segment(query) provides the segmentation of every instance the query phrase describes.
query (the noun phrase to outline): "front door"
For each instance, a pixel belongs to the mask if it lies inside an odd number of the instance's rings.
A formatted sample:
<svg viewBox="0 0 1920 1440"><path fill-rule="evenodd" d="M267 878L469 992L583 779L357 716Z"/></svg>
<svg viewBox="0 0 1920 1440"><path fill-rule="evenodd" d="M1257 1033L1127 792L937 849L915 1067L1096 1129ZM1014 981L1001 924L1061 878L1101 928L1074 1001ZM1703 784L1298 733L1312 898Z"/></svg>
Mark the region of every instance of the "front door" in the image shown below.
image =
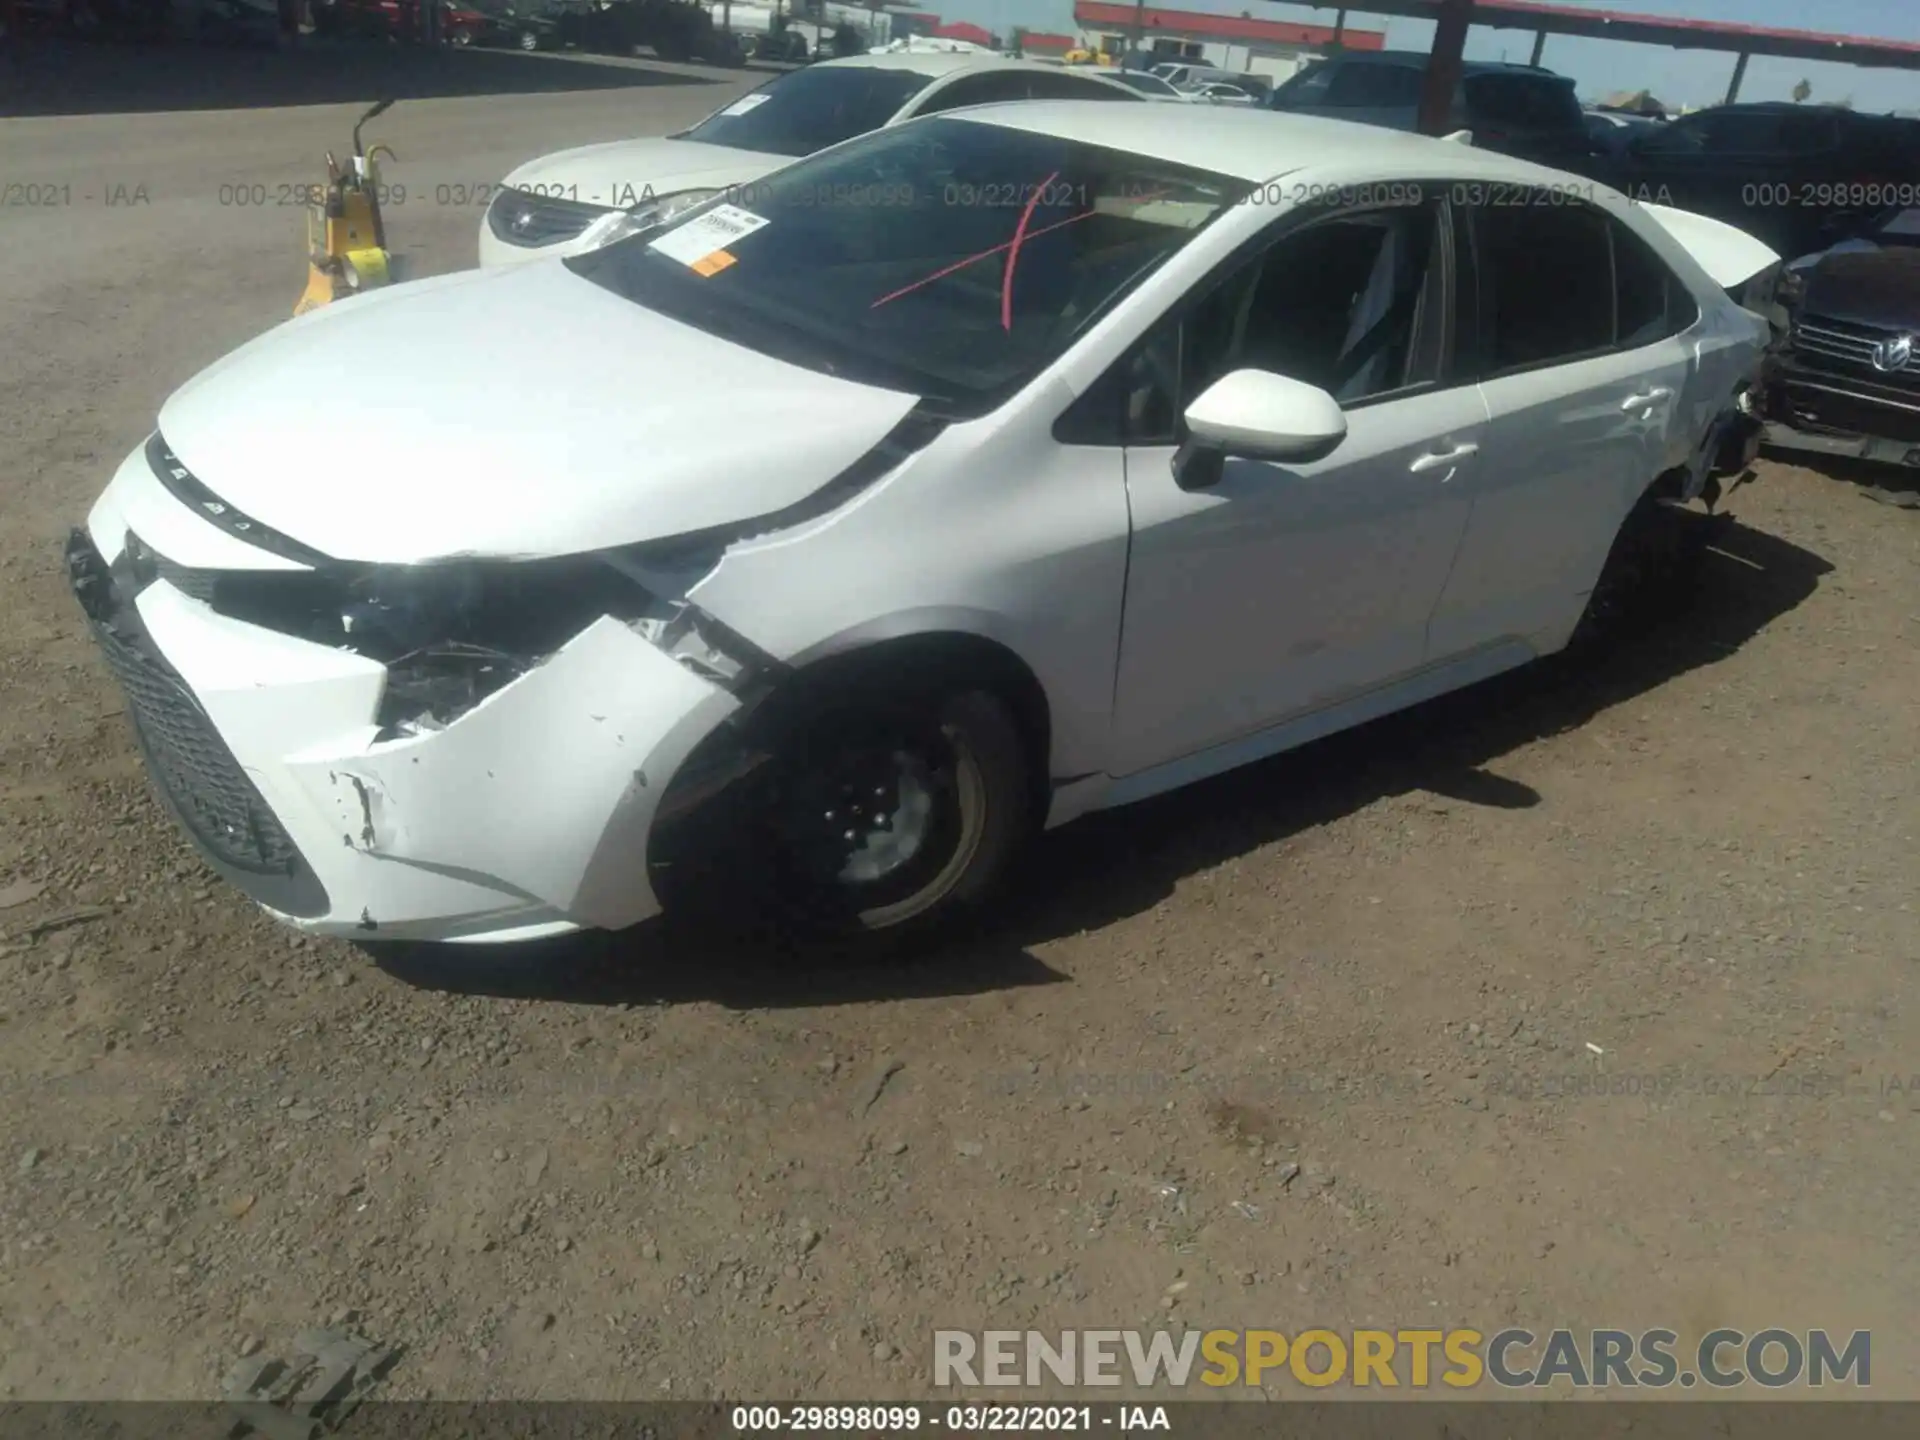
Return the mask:
<svg viewBox="0 0 1920 1440"><path fill-rule="evenodd" d="M1465 480L1481 462L1486 410L1475 387L1449 385L1452 239L1438 203L1320 217L1286 232L1189 299L1121 363L1127 421L1126 472L1133 530L1116 689L1114 775L1127 775L1239 738L1389 680L1422 664L1425 623L1446 578L1469 511ZM1296 464L1230 458L1206 488L1185 489L1173 466L1184 408L1215 379L1241 368L1265 369L1323 387L1341 401L1350 429L1326 457Z"/></svg>

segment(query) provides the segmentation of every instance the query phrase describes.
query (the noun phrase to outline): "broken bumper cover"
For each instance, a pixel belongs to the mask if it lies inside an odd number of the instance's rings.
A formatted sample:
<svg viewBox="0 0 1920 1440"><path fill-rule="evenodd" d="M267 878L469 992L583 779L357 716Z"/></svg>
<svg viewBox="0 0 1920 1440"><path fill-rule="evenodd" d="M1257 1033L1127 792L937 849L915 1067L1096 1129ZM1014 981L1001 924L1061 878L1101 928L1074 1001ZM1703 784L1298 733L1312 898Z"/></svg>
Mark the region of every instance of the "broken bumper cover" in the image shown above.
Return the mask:
<svg viewBox="0 0 1920 1440"><path fill-rule="evenodd" d="M694 746L739 706L735 696L681 665L618 620L597 620L545 661L440 730L379 742L375 720L388 675L380 662L223 616L161 577L136 588L97 543L124 544L112 516L69 540L68 565L74 590L127 695L129 713L156 784L182 827L216 869L269 910L309 933L414 940L510 940L591 927L617 929L658 913L648 874L648 843L666 786Z"/></svg>

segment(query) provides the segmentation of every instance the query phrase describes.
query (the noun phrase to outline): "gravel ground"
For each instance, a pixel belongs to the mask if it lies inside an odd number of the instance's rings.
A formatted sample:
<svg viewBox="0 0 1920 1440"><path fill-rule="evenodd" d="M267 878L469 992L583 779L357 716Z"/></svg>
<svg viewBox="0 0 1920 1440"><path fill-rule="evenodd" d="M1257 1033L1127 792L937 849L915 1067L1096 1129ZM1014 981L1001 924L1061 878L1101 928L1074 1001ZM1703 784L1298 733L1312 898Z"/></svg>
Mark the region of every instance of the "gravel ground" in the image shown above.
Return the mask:
<svg viewBox="0 0 1920 1440"><path fill-rule="evenodd" d="M150 76L115 91L90 59L36 72L18 57L0 178L71 187L70 201L0 208L0 437L0 908L0 1392L11 1397L206 1397L236 1357L344 1313L408 1351L386 1387L395 1396L850 1398L926 1394L933 1327L1383 1324L1873 1328L1877 1393L1920 1396L1913 1347L1920 1016L1905 1001L1920 943L1912 896L1920 743L1920 514L1865 502L1846 479L1772 462L1729 502L1736 516L1694 609L1637 650L1577 673L1548 666L1047 840L991 937L893 969L838 969L721 953L661 931L500 956L386 955L288 936L206 872L150 799L120 705L62 581L59 542L178 382L288 312L303 280L298 208L221 203L221 186L308 183L372 85L314 70L225 78L210 111ZM416 274L470 265L479 210L457 193L544 149L686 124L752 82L736 73L465 55L490 71L435 70L380 129L415 195L389 222Z"/></svg>

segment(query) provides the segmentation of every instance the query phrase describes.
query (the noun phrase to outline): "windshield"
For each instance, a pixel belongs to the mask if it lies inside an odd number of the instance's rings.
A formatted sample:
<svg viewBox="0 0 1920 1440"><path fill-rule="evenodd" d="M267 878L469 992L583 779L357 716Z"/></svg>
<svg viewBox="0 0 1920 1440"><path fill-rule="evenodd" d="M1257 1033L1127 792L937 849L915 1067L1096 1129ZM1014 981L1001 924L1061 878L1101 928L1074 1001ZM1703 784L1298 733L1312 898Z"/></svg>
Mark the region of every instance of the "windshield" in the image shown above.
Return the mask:
<svg viewBox="0 0 1920 1440"><path fill-rule="evenodd" d="M810 154L885 125L916 94L931 83L931 77L907 69L865 65L827 65L788 72L735 101L678 137L731 148L797 157Z"/></svg>
<svg viewBox="0 0 1920 1440"><path fill-rule="evenodd" d="M1136 90L1145 93L1168 95L1174 95L1178 93L1174 88L1160 77L1140 72L1115 72L1111 77Z"/></svg>
<svg viewBox="0 0 1920 1440"><path fill-rule="evenodd" d="M712 203L671 225L565 262L578 273L634 302L733 341L806 367L922 396L955 415L986 413L1058 356L1099 316L1251 187L1238 180L1042 134L951 116L881 130L832 153L779 170L725 203Z"/></svg>

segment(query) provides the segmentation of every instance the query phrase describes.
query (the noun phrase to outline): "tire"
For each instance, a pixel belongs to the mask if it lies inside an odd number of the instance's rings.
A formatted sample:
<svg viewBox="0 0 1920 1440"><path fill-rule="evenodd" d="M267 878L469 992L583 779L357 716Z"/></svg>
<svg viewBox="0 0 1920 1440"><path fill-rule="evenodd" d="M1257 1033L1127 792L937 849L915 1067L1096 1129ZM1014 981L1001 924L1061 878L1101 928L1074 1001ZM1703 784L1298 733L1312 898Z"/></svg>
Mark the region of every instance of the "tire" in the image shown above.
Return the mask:
<svg viewBox="0 0 1920 1440"><path fill-rule="evenodd" d="M693 906L729 923L747 912L772 921L784 935L882 951L978 912L1035 826L1031 767L1020 727L1007 703L984 689L856 700L816 706L782 723L780 738L757 781L697 856L684 857L685 870L705 891ZM662 893L670 914L675 900Z"/></svg>
<svg viewBox="0 0 1920 1440"><path fill-rule="evenodd" d="M1567 649L1592 654L1643 636L1691 599L1714 519L1650 491L1639 500L1622 523Z"/></svg>
<svg viewBox="0 0 1920 1440"><path fill-rule="evenodd" d="M517 44L519 49L524 52L534 52L539 50L540 44L539 36L532 32L524 32L518 38Z"/></svg>
<svg viewBox="0 0 1920 1440"><path fill-rule="evenodd" d="M474 37L470 31L462 29L454 32L451 37L451 41L455 46L463 48L470 47L473 43Z"/></svg>

